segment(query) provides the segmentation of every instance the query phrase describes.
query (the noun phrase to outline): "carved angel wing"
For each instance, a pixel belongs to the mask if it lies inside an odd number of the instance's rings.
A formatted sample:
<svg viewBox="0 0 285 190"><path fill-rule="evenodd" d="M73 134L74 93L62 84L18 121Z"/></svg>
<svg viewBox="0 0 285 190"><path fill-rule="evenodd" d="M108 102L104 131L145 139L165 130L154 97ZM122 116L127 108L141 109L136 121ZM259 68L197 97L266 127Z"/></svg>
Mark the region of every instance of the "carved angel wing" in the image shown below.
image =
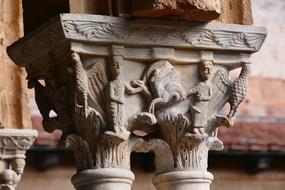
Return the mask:
<svg viewBox="0 0 285 190"><path fill-rule="evenodd" d="M216 114L225 104L227 101L229 97L228 91L228 87L232 84L232 82L228 77L228 73L224 70L218 70L215 74L212 81L213 83L212 92L212 96L211 100L209 104L208 111L208 116L211 116L212 114Z"/></svg>
<svg viewBox="0 0 285 190"><path fill-rule="evenodd" d="M88 100L90 104L88 105L94 105L91 107L93 107L100 113L103 118L106 118L105 102L104 97L104 87L108 84L108 80L106 74L104 66L100 63L95 63L88 71L88 83L90 91L89 92L89 96Z"/></svg>

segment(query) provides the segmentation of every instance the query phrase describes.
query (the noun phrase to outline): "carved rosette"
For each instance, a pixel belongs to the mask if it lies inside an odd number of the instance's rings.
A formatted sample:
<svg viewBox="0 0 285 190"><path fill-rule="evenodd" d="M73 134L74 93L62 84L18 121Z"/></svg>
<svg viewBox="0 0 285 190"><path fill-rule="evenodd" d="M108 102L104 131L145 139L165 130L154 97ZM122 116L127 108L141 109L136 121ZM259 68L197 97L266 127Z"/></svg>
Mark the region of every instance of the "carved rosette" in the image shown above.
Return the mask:
<svg viewBox="0 0 285 190"><path fill-rule="evenodd" d="M4 163L5 167L1 168L0 175L0 190L14 190L20 181L22 175L24 170L25 164L25 154L27 150L31 147L38 133L34 130L18 129L10 129L0 128L0 160Z"/></svg>
<svg viewBox="0 0 285 190"><path fill-rule="evenodd" d="M156 155L156 167L157 173L162 173L174 171L207 171L207 159L209 150L219 150L223 149L223 144L217 137L218 127L231 127L239 105L245 99L247 86L247 78L250 72L250 55L259 50L266 36L265 28L222 24L204 24L184 22L179 22L136 20L132 21L118 18L89 15L64 14L39 29L36 33L17 42L8 48L8 54L15 63L26 68L28 75L28 86L35 89L36 101L43 117L44 128L48 131L59 129L63 131L63 139L67 141L67 146L74 151L77 162L77 168L79 172L91 169L114 168L130 170L130 155L131 151L146 152L153 151ZM235 79L229 79L229 72L241 68L240 75ZM220 112L227 103L231 106L228 113ZM56 117L50 117L51 110L56 113ZM35 55L31 52L40 52ZM146 135L137 136L142 133Z"/></svg>

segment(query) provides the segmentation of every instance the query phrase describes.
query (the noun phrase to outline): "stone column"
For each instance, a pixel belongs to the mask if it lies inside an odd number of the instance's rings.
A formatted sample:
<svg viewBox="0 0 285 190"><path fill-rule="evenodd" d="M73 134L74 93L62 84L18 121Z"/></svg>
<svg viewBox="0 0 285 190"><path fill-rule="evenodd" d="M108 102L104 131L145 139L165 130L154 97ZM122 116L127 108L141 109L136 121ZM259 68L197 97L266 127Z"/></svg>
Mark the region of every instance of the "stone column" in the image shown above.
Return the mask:
<svg viewBox="0 0 285 190"><path fill-rule="evenodd" d="M31 147L37 135L37 131L25 129L18 130L20 129L0 129L0 161L1 165L0 176L0 190L14 190L20 181L22 175L24 170L25 164L25 154L27 150Z"/></svg>
<svg viewBox="0 0 285 190"><path fill-rule="evenodd" d="M0 79L0 123L2 127L9 128L16 128L20 129L25 128L31 128L31 124L27 104L27 90L25 82L25 75L24 70L16 66L9 58L6 52L6 47L16 40L20 38L23 34L22 19L22 13L21 0L10 1L8 0L2 0L0 3L0 68L1 72Z"/></svg>
<svg viewBox="0 0 285 190"><path fill-rule="evenodd" d="M21 0L16 0L12 1L8 0L1 0L0 3L0 69L1 73L0 78L0 164L0 189L3 190L11 189L11 190L15 189L21 178L25 164L25 151L30 148L34 141L37 134L35 130L30 130L31 124L28 112L26 87L24 78L25 74L23 69L18 67L12 63L6 52L6 47L23 35L22 27L22 4Z"/></svg>
<svg viewBox="0 0 285 190"><path fill-rule="evenodd" d="M77 165L77 172L72 178L72 182L77 190L130 189L135 176L130 170L130 155L131 151L146 152L153 151L156 155L156 175L152 181L159 190L173 189L177 190L188 189L209 190L213 176L207 170L208 150L220 150L224 147L217 135L219 127L231 127L239 105L246 96L247 78L250 72L250 55L259 50L266 36L266 29L259 27L212 23L207 24L178 21L129 19L93 15L62 14L32 34L21 39L8 48L8 54L16 64L25 68L28 74L28 86L35 89L36 101L43 118L43 126L48 131L59 129L63 131L63 138L74 152ZM235 79L229 79L229 72L241 68L240 75ZM230 103L230 110L224 114L220 112L226 103ZM145 133L144 137L136 135L139 130ZM48 116L51 111L56 112L56 117Z"/></svg>

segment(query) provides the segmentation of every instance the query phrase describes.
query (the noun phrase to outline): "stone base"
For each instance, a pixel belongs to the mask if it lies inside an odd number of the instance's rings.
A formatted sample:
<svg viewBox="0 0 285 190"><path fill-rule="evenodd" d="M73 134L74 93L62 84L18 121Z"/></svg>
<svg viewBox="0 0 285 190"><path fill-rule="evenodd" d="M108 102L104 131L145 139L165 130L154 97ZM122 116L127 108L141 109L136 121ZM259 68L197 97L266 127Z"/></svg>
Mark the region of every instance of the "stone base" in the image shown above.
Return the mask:
<svg viewBox="0 0 285 190"><path fill-rule="evenodd" d="M131 186L133 182L135 177L133 173L131 171L123 169L111 168L104 168L106 169L101 169L87 170L80 172L74 175L71 180L74 186L77 190L131 190Z"/></svg>
<svg viewBox="0 0 285 190"><path fill-rule="evenodd" d="M177 171L173 172L170 172L157 175L153 178L153 182L157 190L187 190L210 190L210 185L213 179L213 175L212 174L208 172L194 171Z"/></svg>

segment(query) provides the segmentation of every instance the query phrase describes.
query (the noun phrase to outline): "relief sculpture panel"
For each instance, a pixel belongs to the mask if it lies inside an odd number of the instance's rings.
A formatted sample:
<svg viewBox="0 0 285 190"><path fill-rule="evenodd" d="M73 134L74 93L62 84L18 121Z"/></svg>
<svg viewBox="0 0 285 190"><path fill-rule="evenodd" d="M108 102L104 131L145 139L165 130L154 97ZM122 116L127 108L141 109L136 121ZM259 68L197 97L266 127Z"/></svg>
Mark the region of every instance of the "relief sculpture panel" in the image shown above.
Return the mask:
<svg viewBox="0 0 285 190"><path fill-rule="evenodd" d="M157 153L156 157L166 157L169 161L165 166L156 166L164 172L168 170L198 169L207 171L207 154L210 149L220 150L223 146L222 142L217 138L217 128L222 126L229 127L233 125L233 120L239 104L244 100L246 94L247 78L249 71L249 64L241 61L234 64L242 68L239 78L233 80L229 79L230 68L215 63L212 52L205 52L211 56L202 57L200 62L182 65L197 74L184 77L182 82L180 70L181 64L173 63L169 60L164 59L151 61L128 61L124 56L127 50L123 46L119 46L121 53L117 53L117 46L109 46L109 57L88 56L92 61L85 59L85 55L72 50L68 53L71 70L68 71L70 79L74 81L73 86L65 86L57 87L56 82L48 77L45 81L45 87L31 76L29 78L29 86L35 88L39 108L43 116L43 122L46 130L51 131L58 129L63 130L68 146L75 151L79 171L92 168L104 168L114 167L130 169L129 156L132 151L153 151ZM133 62L140 64L137 79L127 79L127 73L133 71L128 67ZM228 114L219 114L220 110L228 102L231 107ZM51 110L55 111L57 116L53 118L48 117ZM128 101L131 96L135 96L133 103L129 105ZM145 137L137 136L135 131L143 132ZM66 96L73 97L72 103L68 103ZM133 107L137 107L138 112L130 113ZM72 123L63 117L72 117ZM164 162L158 162L157 165L164 164ZM175 106L174 111L168 111ZM186 110L181 107L189 106ZM159 149L168 151L160 152Z"/></svg>
<svg viewBox="0 0 285 190"><path fill-rule="evenodd" d="M247 93L247 78L250 73L250 55L259 50L267 32L263 28L247 26L240 27L222 24L204 24L166 21L129 20L91 15L81 15L65 14L38 31L34 38L17 42L8 48L8 55L18 64L25 67L28 74L28 87L35 89L36 101L43 118L43 124L46 131L51 132L58 129L63 131L62 141L66 141L67 147L74 151L78 173L73 179L76 188L89 179L90 170L108 175L113 176L112 169L120 169L127 173L131 185L134 175L129 173L130 169L130 152L154 152L155 156L157 176L175 172L199 172L208 187L213 177L207 170L208 150L223 150L223 144L218 138L218 127L233 127L233 122L238 110L238 106L244 101ZM164 189L164 177L155 177L154 181L158 189ZM230 78L230 72L236 69L240 69L239 77ZM31 52L40 51L42 52L31 57ZM50 117L50 111L56 112L56 117ZM227 112L224 108L226 103L231 107Z"/></svg>

